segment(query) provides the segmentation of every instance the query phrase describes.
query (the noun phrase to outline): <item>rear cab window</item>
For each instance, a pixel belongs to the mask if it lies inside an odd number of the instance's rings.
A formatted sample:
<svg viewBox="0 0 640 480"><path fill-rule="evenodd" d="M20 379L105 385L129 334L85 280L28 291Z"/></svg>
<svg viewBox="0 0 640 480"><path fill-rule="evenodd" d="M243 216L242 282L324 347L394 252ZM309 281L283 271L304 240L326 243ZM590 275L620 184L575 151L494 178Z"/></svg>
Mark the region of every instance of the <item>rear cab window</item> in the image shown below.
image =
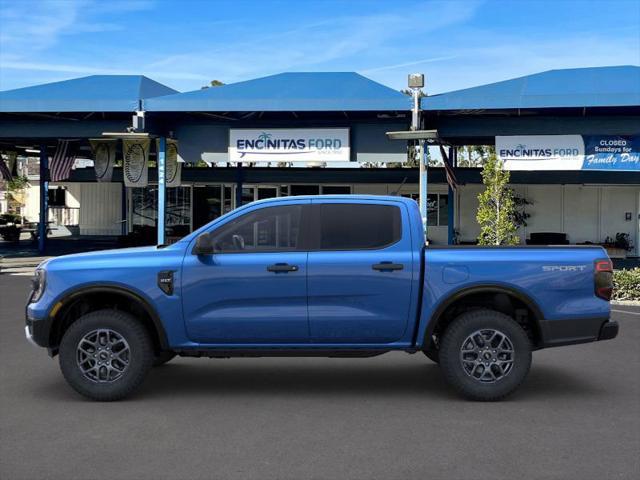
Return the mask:
<svg viewBox="0 0 640 480"><path fill-rule="evenodd" d="M382 249L397 243L402 237L402 228L401 211L399 206L391 205L359 203L321 203L316 206L318 222L316 228L318 239L317 250L361 250Z"/></svg>

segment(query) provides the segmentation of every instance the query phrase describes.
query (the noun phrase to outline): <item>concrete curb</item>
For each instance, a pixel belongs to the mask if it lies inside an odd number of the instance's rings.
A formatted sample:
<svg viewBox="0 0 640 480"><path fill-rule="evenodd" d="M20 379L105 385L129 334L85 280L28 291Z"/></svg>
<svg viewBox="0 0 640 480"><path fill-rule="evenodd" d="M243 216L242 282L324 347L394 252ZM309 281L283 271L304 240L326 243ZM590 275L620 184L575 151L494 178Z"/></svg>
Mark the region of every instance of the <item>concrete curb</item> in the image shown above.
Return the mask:
<svg viewBox="0 0 640 480"><path fill-rule="evenodd" d="M610 303L613 305L626 306L640 306L640 300L612 300Z"/></svg>

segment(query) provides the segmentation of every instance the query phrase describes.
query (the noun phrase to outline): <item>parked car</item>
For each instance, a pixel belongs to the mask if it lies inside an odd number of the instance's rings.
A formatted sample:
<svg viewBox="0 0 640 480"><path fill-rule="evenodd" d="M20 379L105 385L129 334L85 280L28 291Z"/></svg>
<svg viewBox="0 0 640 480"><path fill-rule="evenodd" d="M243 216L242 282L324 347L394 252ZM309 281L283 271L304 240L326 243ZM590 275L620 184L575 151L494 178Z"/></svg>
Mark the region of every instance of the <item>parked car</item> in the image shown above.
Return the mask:
<svg viewBox="0 0 640 480"><path fill-rule="evenodd" d="M446 380L459 392L474 400L499 400L512 392L526 379L534 349L615 338L619 325L610 319L612 264L601 247L425 247L420 213L414 200L393 197L359 196L281 197L252 203L227 214L169 246L146 247L62 256L39 265L26 312L26 336L58 359L66 381L81 394L96 400L119 400L135 390L153 364L162 364L176 355L196 357L285 356L368 357L399 350L409 353L423 352L442 367Z"/></svg>

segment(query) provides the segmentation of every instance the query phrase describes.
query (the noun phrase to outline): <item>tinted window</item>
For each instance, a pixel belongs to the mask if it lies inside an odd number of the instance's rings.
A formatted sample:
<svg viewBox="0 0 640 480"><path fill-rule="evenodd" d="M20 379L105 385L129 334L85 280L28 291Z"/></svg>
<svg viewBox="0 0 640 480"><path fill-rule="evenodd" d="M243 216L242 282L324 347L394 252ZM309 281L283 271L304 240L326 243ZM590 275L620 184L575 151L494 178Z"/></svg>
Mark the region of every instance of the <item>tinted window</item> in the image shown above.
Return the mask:
<svg viewBox="0 0 640 480"><path fill-rule="evenodd" d="M394 206L382 205L352 204L321 204L320 209L320 250L349 250L382 248L398 241L401 237L401 217L399 208Z"/></svg>
<svg viewBox="0 0 640 480"><path fill-rule="evenodd" d="M289 205L291 206L271 207L259 209L246 214L226 224L214 233L213 242L215 252L224 253L289 251L296 250L299 245L300 229L301 205Z"/></svg>

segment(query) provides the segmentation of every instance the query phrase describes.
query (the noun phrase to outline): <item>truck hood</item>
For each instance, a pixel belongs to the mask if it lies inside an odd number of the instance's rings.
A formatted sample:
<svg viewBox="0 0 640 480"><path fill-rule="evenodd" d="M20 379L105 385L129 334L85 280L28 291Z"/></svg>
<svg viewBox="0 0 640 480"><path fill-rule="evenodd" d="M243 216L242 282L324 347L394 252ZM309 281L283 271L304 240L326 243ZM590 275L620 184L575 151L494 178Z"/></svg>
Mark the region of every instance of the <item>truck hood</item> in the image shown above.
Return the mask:
<svg viewBox="0 0 640 480"><path fill-rule="evenodd" d="M131 264L134 260L148 259L157 255L163 255L159 252L163 252L167 249L160 249L156 246L141 247L107 250L89 252L65 255L59 257L48 259L39 266L54 270L61 268L63 269L75 266L88 264L97 265L103 262L116 263L120 263L123 267Z"/></svg>

